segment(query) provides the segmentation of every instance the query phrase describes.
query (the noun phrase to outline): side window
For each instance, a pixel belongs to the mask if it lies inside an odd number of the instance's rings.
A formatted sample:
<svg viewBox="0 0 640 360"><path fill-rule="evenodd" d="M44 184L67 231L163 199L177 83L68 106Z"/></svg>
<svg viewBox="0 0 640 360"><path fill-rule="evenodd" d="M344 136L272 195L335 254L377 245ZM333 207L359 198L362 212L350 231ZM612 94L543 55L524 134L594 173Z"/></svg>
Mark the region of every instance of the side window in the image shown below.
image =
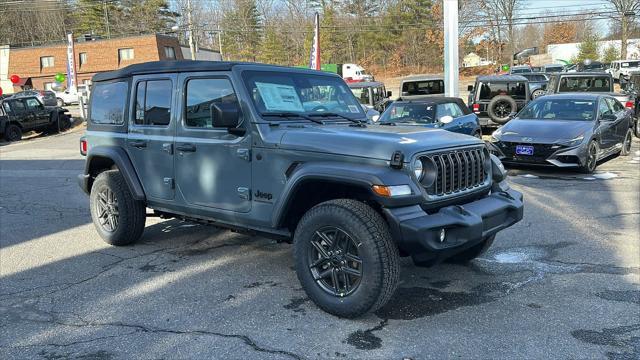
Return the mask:
<svg viewBox="0 0 640 360"><path fill-rule="evenodd" d="M613 113L610 108L605 99L601 99L598 105L598 117L600 118L604 115L612 114Z"/></svg>
<svg viewBox="0 0 640 360"><path fill-rule="evenodd" d="M28 110L40 110L44 108L44 107L37 99L33 98L29 98L27 99L26 100L26 105Z"/></svg>
<svg viewBox="0 0 640 360"><path fill-rule="evenodd" d="M105 83L95 83L92 90L90 105L90 121L96 124L113 125L120 125L124 123L124 119L126 99L128 92L128 83L121 81L117 82Z"/></svg>
<svg viewBox="0 0 640 360"><path fill-rule="evenodd" d="M444 104L439 104L437 107L437 119L439 119L443 117L444 116L451 116L452 118L456 118L462 115L462 113L456 104L450 103L442 103Z"/></svg>
<svg viewBox="0 0 640 360"><path fill-rule="evenodd" d="M463 116L464 114L463 112L458 105L459 104L453 103L449 103L447 104L451 109L452 117L455 118L457 118Z"/></svg>
<svg viewBox="0 0 640 360"><path fill-rule="evenodd" d="M605 98L609 106L613 111L615 113L617 113L623 110L624 110L624 108L616 99L610 98Z"/></svg>
<svg viewBox="0 0 640 360"><path fill-rule="evenodd" d="M186 90L186 108L185 123L186 127L213 129L210 113L210 107L214 103L238 102L230 81L227 79L192 79L187 81Z"/></svg>
<svg viewBox="0 0 640 360"><path fill-rule="evenodd" d="M16 113L20 113L26 111L26 108L24 103L20 100L12 101L10 105L12 110Z"/></svg>
<svg viewBox="0 0 640 360"><path fill-rule="evenodd" d="M136 89L135 115L134 122L137 125L160 126L167 126L170 122L171 96L172 92L172 84L171 80L151 80L147 81L137 82Z"/></svg>

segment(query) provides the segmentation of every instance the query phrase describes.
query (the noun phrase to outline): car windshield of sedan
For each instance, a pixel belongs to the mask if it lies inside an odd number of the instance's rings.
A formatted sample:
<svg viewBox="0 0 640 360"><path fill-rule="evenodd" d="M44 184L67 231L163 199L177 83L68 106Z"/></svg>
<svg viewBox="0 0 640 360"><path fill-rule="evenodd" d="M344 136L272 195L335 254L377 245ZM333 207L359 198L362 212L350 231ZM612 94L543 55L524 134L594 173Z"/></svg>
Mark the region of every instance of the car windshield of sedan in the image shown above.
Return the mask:
<svg viewBox="0 0 640 360"><path fill-rule="evenodd" d="M307 73L256 71L247 71L242 74L248 91L256 107L261 114L278 113L294 113L304 115L331 113L340 114L354 118L364 118L365 116L361 106L343 80L337 77L322 75L311 75Z"/></svg>
<svg viewBox="0 0 640 360"><path fill-rule="evenodd" d="M519 119L534 120L564 120L591 121L595 119L596 109L596 101L580 99L540 99L531 103L526 107L521 112L518 116Z"/></svg>
<svg viewBox="0 0 640 360"><path fill-rule="evenodd" d="M379 120L380 123L394 123L398 122L409 123L417 123L430 124L435 122L435 117L436 107L434 104L416 103L393 103L382 115Z"/></svg>

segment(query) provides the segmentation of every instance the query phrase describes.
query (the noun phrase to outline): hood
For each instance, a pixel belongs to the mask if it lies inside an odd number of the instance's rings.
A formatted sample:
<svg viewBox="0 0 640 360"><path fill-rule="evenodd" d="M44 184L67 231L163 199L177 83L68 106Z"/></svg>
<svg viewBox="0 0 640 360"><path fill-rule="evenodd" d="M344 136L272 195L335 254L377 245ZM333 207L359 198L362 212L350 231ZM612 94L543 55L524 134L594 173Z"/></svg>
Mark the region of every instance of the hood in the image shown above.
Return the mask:
<svg viewBox="0 0 640 360"><path fill-rule="evenodd" d="M292 129L282 129L284 133L281 138L280 147L286 149L319 152L342 155L372 158L382 160L389 160L395 151L402 151L407 159L419 152L469 145L482 144L482 141L473 137L454 133L439 129L431 129L423 127L375 125L369 125L364 128L342 125L326 125Z"/></svg>
<svg viewBox="0 0 640 360"><path fill-rule="evenodd" d="M594 125L591 121L553 120L527 120L515 119L510 121L501 128L501 140L511 142L551 143L573 139L593 129ZM524 142L524 137L532 139Z"/></svg>

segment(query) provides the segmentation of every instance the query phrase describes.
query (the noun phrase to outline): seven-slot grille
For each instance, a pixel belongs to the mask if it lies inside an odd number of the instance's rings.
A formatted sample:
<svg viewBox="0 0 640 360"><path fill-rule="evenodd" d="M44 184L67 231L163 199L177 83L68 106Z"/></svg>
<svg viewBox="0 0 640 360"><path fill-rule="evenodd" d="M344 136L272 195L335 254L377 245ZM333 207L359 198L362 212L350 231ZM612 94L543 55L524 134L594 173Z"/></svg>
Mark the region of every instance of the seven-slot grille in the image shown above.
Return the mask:
<svg viewBox="0 0 640 360"><path fill-rule="evenodd" d="M431 159L437 171L435 182L427 191L429 194L441 196L466 190L481 186L486 181L485 164L485 154L482 148L472 148L470 149L461 149L443 153L428 155L424 157Z"/></svg>

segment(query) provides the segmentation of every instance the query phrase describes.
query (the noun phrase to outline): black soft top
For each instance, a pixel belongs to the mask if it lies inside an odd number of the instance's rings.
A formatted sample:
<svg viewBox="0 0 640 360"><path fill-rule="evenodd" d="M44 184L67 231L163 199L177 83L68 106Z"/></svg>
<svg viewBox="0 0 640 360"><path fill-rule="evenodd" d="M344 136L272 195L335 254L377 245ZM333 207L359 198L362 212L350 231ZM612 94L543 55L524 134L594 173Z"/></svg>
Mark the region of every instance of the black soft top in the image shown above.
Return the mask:
<svg viewBox="0 0 640 360"><path fill-rule="evenodd" d="M519 75L488 75L486 76L478 76L476 80L476 81L481 82L525 82L529 80L523 76Z"/></svg>
<svg viewBox="0 0 640 360"><path fill-rule="evenodd" d="M604 72L564 72L560 73L555 73L551 76L568 77L587 77L591 76L604 77L602 76L608 77L612 77L610 73Z"/></svg>
<svg viewBox="0 0 640 360"><path fill-rule="evenodd" d="M281 70L286 69L290 70L294 69L302 71L316 71L302 68L294 68L256 63L244 62L208 61L180 60L171 60L169 61L157 61L133 64L117 70L99 73L93 76L92 81L97 82L129 77L137 75L165 73L184 72L217 71L230 71L234 66L243 65L253 65L263 67L267 70Z"/></svg>

